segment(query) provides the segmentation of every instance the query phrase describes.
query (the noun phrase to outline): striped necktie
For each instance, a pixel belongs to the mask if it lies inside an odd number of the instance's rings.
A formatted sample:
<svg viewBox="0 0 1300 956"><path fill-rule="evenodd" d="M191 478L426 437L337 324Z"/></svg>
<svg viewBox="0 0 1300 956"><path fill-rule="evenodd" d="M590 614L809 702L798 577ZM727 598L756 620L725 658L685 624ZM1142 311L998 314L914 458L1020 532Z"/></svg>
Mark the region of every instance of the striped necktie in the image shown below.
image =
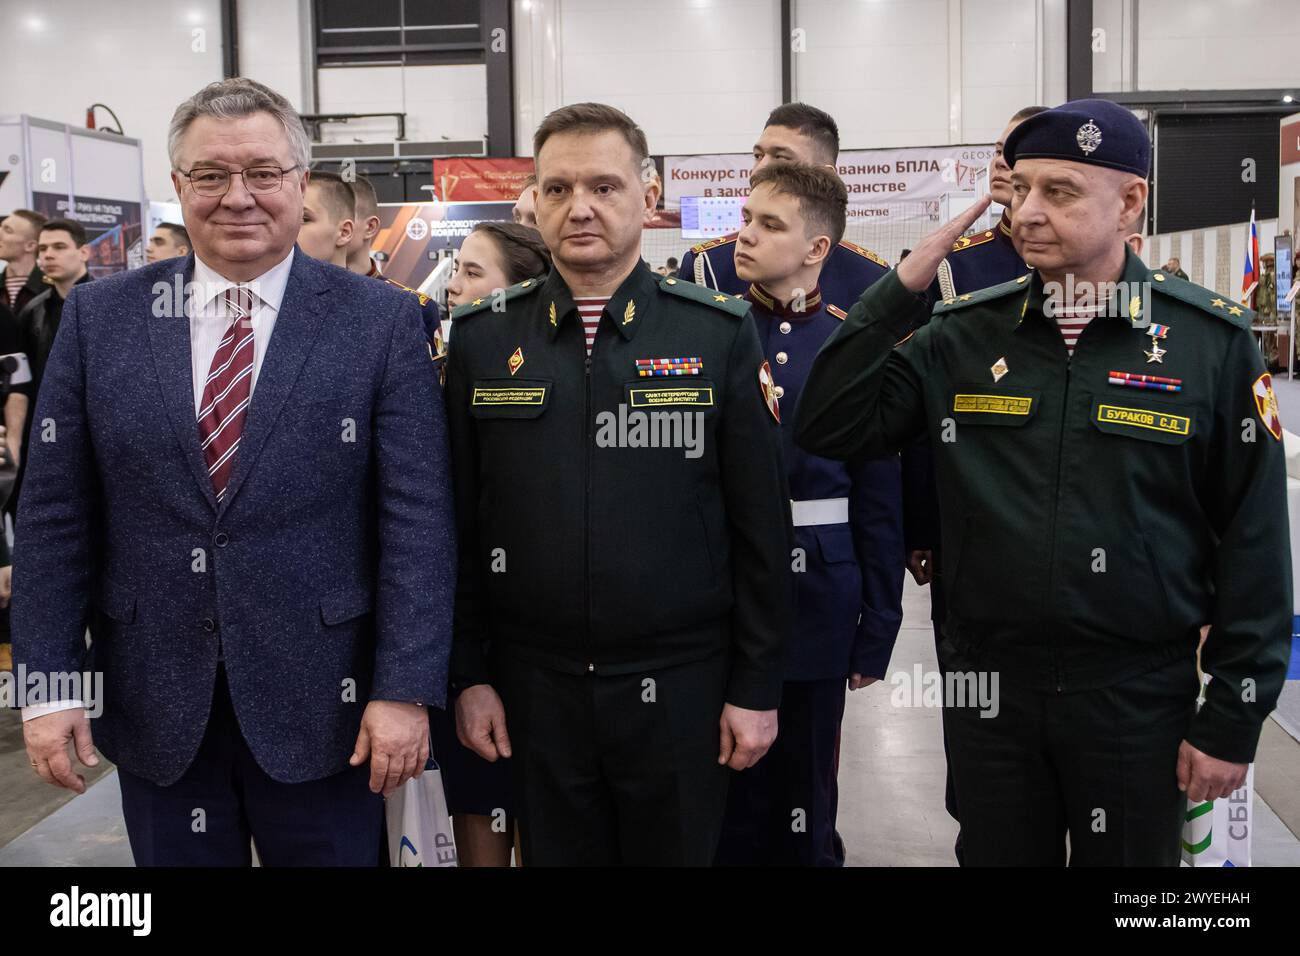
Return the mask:
<svg viewBox="0 0 1300 956"><path fill-rule="evenodd" d="M226 313L234 317L216 351L205 384L198 419L199 436L218 503L222 500L231 474L234 457L240 443L250 400L254 355L254 338L251 318L254 306L254 295L247 287L231 286L222 294Z"/></svg>

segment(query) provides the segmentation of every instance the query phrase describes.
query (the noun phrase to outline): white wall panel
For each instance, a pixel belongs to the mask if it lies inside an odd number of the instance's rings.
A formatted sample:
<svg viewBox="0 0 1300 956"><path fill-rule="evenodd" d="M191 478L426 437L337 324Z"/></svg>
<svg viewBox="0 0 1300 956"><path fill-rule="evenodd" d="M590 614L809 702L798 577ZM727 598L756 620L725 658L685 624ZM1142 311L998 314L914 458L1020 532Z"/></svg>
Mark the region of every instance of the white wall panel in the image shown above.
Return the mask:
<svg viewBox="0 0 1300 956"><path fill-rule="evenodd" d="M61 122L84 125L86 107L95 102L107 103L120 118L126 135L142 140L146 193L156 201L172 198L166 150L166 128L177 104L207 83L222 78L222 52L218 0L129 0L129 16L122 13L127 4L100 0L5 0L3 6L4 52L0 59L0 113L24 113ZM100 126L112 123L105 112L99 111Z"/></svg>

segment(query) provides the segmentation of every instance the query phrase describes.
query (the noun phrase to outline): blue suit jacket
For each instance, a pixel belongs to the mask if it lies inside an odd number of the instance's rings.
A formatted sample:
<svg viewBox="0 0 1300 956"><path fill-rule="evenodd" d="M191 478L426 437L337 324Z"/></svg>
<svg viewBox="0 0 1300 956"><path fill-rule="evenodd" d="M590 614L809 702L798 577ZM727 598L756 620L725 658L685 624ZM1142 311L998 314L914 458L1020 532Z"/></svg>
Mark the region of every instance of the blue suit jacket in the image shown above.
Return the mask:
<svg viewBox="0 0 1300 956"><path fill-rule="evenodd" d="M774 382L779 391L784 459L792 500L848 498L848 523L795 526L794 537L806 560L804 570L796 575L798 602L795 632L787 645L785 680L816 680L848 677L852 672L883 679L901 625L904 564L899 456L843 462L809 454L793 441L795 407L817 351L840 324L845 313L813 292L807 299L805 312L790 314L757 287L746 293Z"/></svg>
<svg viewBox="0 0 1300 956"><path fill-rule="evenodd" d="M200 447L194 406L188 319L169 308L177 280L192 275L193 259L173 259L78 287L67 300L35 408L25 491L16 539L13 609L15 655L30 671L100 670L104 677L103 715L91 725L97 746L120 767L160 785L174 783L193 762L208 720L220 647L240 728L261 768L280 782L305 782L344 770L369 699L444 703L455 564L445 418L415 297L295 252L290 276L255 387L226 496L218 507Z"/></svg>

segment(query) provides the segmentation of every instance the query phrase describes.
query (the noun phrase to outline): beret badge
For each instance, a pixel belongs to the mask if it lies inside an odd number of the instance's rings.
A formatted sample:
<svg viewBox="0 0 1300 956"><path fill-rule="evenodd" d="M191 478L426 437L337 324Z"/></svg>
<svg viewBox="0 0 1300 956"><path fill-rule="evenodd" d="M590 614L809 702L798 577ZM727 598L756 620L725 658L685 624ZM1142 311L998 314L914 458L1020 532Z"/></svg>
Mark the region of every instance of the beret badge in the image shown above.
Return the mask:
<svg viewBox="0 0 1300 956"><path fill-rule="evenodd" d="M1088 156L1102 144L1102 134L1100 128L1090 119L1088 123L1080 127L1076 135L1076 140L1081 150Z"/></svg>

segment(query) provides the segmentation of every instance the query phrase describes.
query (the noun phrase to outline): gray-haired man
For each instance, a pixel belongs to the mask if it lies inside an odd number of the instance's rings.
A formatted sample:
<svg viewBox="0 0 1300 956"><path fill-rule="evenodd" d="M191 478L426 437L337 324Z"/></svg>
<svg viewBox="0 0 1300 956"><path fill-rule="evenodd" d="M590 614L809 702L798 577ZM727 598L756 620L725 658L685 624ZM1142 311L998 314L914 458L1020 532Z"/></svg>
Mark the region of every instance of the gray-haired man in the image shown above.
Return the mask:
<svg viewBox="0 0 1300 956"><path fill-rule="evenodd" d="M208 85L176 110L169 135L169 159L194 253L78 287L69 295L34 417L44 428L31 447L14 576L15 657L32 674L103 673L103 698L74 694L23 708L31 766L48 782L81 792L86 786L67 756L70 742L84 765L96 764L96 743L118 766L128 836L138 865L247 865L253 840L263 864L374 865L382 824L382 798L423 769L429 751L426 705L444 702L454 567L444 416L414 297L305 256L293 243L302 221L308 143L297 115L281 95L244 78ZM102 712L92 729L82 704Z"/></svg>

